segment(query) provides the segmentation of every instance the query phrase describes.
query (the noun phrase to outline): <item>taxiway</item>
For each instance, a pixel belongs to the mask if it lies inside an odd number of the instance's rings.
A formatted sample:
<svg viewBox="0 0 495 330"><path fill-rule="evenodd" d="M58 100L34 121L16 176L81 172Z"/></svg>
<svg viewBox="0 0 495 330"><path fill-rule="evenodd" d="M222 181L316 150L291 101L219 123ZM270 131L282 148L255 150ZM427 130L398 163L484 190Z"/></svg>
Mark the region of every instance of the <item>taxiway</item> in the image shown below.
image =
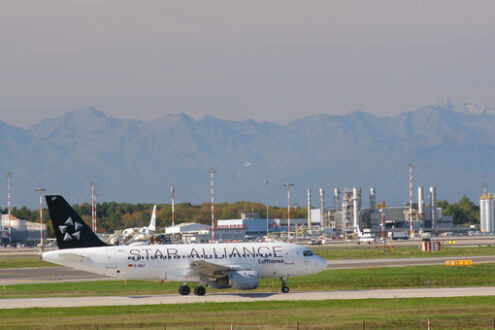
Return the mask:
<svg viewBox="0 0 495 330"><path fill-rule="evenodd" d="M211 303L230 302L290 301L366 299L407 298L421 298L425 297L432 298L478 296L495 296L495 287L464 287L460 288L430 288L363 290L349 291L320 291L292 292L288 294L268 292L264 293L250 293L232 294L226 293L208 294L204 296L157 295L141 296L71 297L24 298L0 299L0 309L9 309L43 307L70 307L93 306L114 306L137 305L169 304Z"/></svg>

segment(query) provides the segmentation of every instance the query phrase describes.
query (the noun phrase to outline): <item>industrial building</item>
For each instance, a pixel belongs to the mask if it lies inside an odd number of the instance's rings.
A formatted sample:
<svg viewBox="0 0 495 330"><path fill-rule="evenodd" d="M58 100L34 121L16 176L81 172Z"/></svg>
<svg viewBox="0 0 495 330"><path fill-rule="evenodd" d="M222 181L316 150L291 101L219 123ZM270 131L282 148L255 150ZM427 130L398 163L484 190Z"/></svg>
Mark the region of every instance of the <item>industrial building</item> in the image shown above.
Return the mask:
<svg viewBox="0 0 495 330"><path fill-rule="evenodd" d="M217 230L215 228L215 234L217 237L217 231L232 229L243 229L248 237L262 237L267 235L267 233L279 233L288 231L288 218L278 219L269 218L267 223L267 218L261 218L259 214L255 213L241 213L241 219L232 219L218 220ZM295 219L290 219L291 225L291 232L295 232L297 228L301 227L306 225L306 219L297 218Z"/></svg>
<svg viewBox="0 0 495 330"><path fill-rule="evenodd" d="M10 244L9 233L9 223L10 225L12 246L13 245L36 246L40 241L40 223L30 222L25 220L19 219L12 215L10 215L10 220L8 214L2 214L1 218L0 233L1 245L6 246ZM47 235L47 227L44 223L42 226L42 231L43 239L46 239Z"/></svg>
<svg viewBox="0 0 495 330"><path fill-rule="evenodd" d="M438 233L458 230L453 224L453 217L444 215L442 208L436 207L436 187L429 187L430 198L429 204L425 206L424 187L418 187L418 203L414 203L410 206L408 202L402 206L387 207L378 209L376 205L376 189L372 186L369 191L369 207L363 207L362 191L360 187L356 187L349 189L342 189L334 188L334 208L324 208L324 190L320 188L320 209L310 209L308 220L308 225L334 228L337 234L349 235L358 233L358 229L377 234L382 232L381 217L385 215L385 229L389 232L409 232L412 228L413 232L431 232ZM308 209L311 204L311 195L308 189Z"/></svg>
<svg viewBox="0 0 495 330"><path fill-rule="evenodd" d="M209 226L197 223L182 223L174 226L168 227L165 230L165 234L175 236L181 239L185 243L202 243L207 242L211 240L211 227Z"/></svg>
<svg viewBox="0 0 495 330"><path fill-rule="evenodd" d="M165 228L165 234L173 237L171 241L181 241L184 243L203 243L211 241L211 226L197 223L182 223L177 225ZM233 225L228 226L220 227L215 228L215 239L222 242L245 241L247 226Z"/></svg>

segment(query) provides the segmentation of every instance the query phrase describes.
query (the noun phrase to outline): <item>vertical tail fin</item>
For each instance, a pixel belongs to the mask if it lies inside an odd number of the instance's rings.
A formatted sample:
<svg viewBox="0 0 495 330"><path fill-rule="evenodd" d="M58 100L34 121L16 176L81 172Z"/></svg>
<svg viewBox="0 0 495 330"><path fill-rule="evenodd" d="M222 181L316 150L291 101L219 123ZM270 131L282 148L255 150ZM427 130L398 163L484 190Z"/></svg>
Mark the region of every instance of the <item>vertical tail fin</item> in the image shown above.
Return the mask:
<svg viewBox="0 0 495 330"><path fill-rule="evenodd" d="M153 208L152 214L149 226L148 227L149 230L154 231L156 230L156 211L157 205L155 204Z"/></svg>
<svg viewBox="0 0 495 330"><path fill-rule="evenodd" d="M96 236L89 227L66 201L62 196L56 195L47 195L46 198L47 203L57 242L59 249L92 247L103 246L107 245Z"/></svg>

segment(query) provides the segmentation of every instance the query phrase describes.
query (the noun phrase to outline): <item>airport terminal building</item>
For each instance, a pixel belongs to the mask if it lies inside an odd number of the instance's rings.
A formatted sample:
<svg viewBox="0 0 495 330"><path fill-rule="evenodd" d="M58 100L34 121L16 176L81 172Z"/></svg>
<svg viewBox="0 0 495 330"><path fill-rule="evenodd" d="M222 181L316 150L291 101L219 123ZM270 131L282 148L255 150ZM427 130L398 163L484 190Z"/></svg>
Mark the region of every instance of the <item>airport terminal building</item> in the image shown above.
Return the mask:
<svg viewBox="0 0 495 330"><path fill-rule="evenodd" d="M35 222L30 222L26 220L19 219L12 215L10 219L8 214L2 214L1 218L0 233L0 238L1 246L8 246L11 240L13 245L31 246L35 246L40 243L40 224ZM43 239L46 239L47 235L47 226L43 223L42 229ZM10 225L11 239L9 238L9 223Z"/></svg>

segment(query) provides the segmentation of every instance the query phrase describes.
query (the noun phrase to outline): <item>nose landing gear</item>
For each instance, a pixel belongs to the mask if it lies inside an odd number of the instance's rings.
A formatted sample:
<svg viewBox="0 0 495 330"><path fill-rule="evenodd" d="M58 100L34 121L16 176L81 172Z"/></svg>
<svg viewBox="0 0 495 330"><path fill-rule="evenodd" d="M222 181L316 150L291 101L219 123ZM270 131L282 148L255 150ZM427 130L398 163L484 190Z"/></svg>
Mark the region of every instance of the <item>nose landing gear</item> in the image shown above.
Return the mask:
<svg viewBox="0 0 495 330"><path fill-rule="evenodd" d="M288 288L286 281L287 283L287 277L281 277L282 285L281 292L285 293L289 293L289 286Z"/></svg>

